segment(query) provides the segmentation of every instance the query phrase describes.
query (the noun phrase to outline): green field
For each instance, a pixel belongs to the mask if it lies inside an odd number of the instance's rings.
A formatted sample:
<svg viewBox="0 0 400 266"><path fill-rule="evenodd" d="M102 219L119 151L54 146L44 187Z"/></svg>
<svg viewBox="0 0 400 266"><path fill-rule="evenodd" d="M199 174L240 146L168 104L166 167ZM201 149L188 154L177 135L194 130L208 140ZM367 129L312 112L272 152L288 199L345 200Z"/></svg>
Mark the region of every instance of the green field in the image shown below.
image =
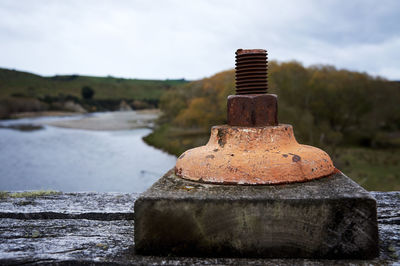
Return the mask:
<svg viewBox="0 0 400 266"><path fill-rule="evenodd" d="M184 80L151 80L129 79L110 77L101 77L72 75L45 77L25 72L0 68L0 99L13 96L37 98L68 96L66 95L81 98L81 91L82 87L87 86L91 87L95 92L94 99L101 100L127 99L144 100L158 100L164 91L175 85L181 84L187 82Z"/></svg>
<svg viewBox="0 0 400 266"><path fill-rule="evenodd" d="M335 159L336 165L339 169L358 183L368 190L385 191L400 191L400 149L377 149L354 147L343 147L339 148Z"/></svg>

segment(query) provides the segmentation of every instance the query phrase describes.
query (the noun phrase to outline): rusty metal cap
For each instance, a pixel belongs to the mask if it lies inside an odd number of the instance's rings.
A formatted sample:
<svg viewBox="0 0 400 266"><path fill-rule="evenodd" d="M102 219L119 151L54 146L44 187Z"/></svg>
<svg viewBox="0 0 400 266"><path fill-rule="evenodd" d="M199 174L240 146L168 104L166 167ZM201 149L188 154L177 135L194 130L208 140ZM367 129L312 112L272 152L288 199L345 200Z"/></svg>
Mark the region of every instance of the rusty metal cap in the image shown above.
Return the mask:
<svg viewBox="0 0 400 266"><path fill-rule="evenodd" d="M317 148L310 146L298 144L293 134L292 125L286 125L259 127L237 127L224 125L212 127L211 136L207 145L189 150L184 153L178 158L175 169L177 175L183 178L195 181L223 184L246 184L250 185L263 184L277 184L308 181L330 175L335 169L329 155Z"/></svg>

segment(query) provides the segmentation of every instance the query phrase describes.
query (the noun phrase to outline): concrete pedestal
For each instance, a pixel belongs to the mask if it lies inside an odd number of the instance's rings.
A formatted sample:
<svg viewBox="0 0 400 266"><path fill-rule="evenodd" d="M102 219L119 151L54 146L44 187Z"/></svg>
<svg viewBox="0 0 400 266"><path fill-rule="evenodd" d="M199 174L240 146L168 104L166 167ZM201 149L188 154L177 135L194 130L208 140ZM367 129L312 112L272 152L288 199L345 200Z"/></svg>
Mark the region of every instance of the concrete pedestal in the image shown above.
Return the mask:
<svg viewBox="0 0 400 266"><path fill-rule="evenodd" d="M173 171L170 171L139 197L135 203L135 236L135 250L140 254L162 255L223 256L249 257L302 258L328 258L332 259L351 258L375 258L379 252L376 201L368 192L340 172L314 181L284 185L263 186L217 185L199 183L185 180L176 176Z"/></svg>

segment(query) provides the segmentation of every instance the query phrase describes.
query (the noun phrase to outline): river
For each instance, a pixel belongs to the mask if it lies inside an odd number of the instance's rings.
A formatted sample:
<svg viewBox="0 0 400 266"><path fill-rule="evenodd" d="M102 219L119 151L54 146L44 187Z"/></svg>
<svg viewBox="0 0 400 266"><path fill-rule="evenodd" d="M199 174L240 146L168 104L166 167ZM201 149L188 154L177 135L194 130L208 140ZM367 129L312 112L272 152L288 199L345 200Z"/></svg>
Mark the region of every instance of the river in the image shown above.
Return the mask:
<svg viewBox="0 0 400 266"><path fill-rule="evenodd" d="M0 191L38 190L54 190L66 192L91 191L102 192L142 192L149 187L168 170L174 166L176 157L152 147L143 142L142 137L150 133L152 129L144 128L117 130L87 130L57 127L45 124L48 123L72 120L81 120L83 117L42 117L0 121L0 125L5 126L25 124L39 124L43 126L41 130L27 131L22 131L6 128L0 128ZM103 114L97 114L100 118Z"/></svg>

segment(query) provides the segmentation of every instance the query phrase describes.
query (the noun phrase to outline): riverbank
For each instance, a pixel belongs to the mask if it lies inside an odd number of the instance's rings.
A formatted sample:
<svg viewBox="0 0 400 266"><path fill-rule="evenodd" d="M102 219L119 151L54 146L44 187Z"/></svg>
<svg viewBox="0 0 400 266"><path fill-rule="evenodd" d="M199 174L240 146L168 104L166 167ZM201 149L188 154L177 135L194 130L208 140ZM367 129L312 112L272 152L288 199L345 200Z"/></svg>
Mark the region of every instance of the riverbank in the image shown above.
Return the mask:
<svg viewBox="0 0 400 266"><path fill-rule="evenodd" d="M168 124L164 124L157 128L151 133L142 139L148 144L178 157L184 152L188 149L206 144L209 138L209 132L202 130L192 129L194 130L178 128L172 126Z"/></svg>
<svg viewBox="0 0 400 266"><path fill-rule="evenodd" d="M147 128L152 127L155 120L159 117L160 113L159 109L149 109L151 110L129 111L121 111L113 112L95 113L90 116L85 116L80 119L74 120L64 120L45 122L44 124L58 127L67 128L90 130L101 131L107 131L126 130L140 128Z"/></svg>
<svg viewBox="0 0 400 266"><path fill-rule="evenodd" d="M76 112L56 111L40 111L36 112L24 112L12 114L10 117L10 119L16 119L29 118L48 117L67 116L77 116L82 115L82 113Z"/></svg>
<svg viewBox="0 0 400 266"><path fill-rule="evenodd" d="M36 126L38 130L40 127L45 125L63 128L102 131L112 131L127 130L141 128L152 128L154 125L154 121L160 116L161 112L157 109L145 109L147 110L129 111L103 112L81 114L83 113L63 112L54 111L44 112L35 112L21 113L16 116L19 119L2 120L0 126L4 128L16 129L25 128L28 126Z"/></svg>

